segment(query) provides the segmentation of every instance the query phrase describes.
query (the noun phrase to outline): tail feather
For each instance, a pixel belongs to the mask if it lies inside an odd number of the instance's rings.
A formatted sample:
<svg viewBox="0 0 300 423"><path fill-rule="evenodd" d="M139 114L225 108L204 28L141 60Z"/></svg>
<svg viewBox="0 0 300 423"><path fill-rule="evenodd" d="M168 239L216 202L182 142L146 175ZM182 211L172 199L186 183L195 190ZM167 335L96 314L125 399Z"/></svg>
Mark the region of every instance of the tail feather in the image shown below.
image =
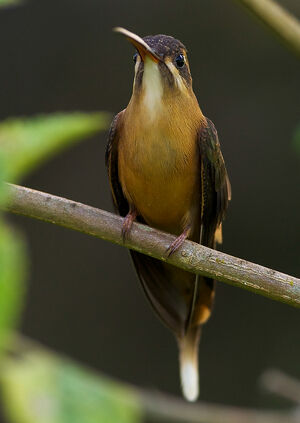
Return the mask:
<svg viewBox="0 0 300 423"><path fill-rule="evenodd" d="M192 402L197 400L199 393L199 382L198 359L198 347L200 336L200 328L198 327L196 328L190 328L186 334L183 338L179 339L179 352L180 370L180 374L182 390L184 396L187 400Z"/></svg>

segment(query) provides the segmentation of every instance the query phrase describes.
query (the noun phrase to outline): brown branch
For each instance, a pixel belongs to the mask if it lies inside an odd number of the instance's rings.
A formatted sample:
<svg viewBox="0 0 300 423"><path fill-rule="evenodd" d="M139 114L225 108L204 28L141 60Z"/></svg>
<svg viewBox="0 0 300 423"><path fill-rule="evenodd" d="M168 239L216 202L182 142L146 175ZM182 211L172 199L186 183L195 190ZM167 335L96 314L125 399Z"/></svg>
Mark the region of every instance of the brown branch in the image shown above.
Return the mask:
<svg viewBox="0 0 300 423"><path fill-rule="evenodd" d="M298 19L287 11L273 0L236 0L239 2L258 18L282 40L297 53L300 55L300 23Z"/></svg>
<svg viewBox="0 0 300 423"><path fill-rule="evenodd" d="M63 198L16 185L8 185L10 196L10 200L6 210L52 223L85 233L115 243L151 256L196 274L202 274L237 287L246 289L269 298L295 306L300 308L300 279L258 265L205 247L190 241L186 241L180 250L167 259L166 249L174 239L172 235L161 232L147 226L134 223L128 239L124 244L121 236L122 218L114 214Z"/></svg>
<svg viewBox="0 0 300 423"><path fill-rule="evenodd" d="M261 411L253 409L200 402L194 405L190 405L182 400L169 396L140 391L139 395L143 410L150 421L154 421L168 423L299 423L299 416L293 414L273 411Z"/></svg>

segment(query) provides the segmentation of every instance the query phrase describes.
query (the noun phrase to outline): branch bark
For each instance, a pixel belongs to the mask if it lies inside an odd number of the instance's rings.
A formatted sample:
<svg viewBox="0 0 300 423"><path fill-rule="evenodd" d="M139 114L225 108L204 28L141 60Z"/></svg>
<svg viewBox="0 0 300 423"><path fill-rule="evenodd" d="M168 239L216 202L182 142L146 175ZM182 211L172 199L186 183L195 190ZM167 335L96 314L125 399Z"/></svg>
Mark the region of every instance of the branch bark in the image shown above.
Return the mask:
<svg viewBox="0 0 300 423"><path fill-rule="evenodd" d="M281 39L287 44L300 56L300 23L298 19L272 0L237 0L259 19Z"/></svg>
<svg viewBox="0 0 300 423"><path fill-rule="evenodd" d="M253 292L278 301L284 302L296 307L300 307L300 279L264 267L205 247L190 241L186 241L180 250L173 254L169 259L166 255L166 249L174 239L174 236L134 222L128 239L123 243L121 232L123 219L117 215L60 197L19 186L8 184L10 200L5 207L7 211L31 217L82 232L135 250L171 264L193 273L204 275L240 288L246 289Z"/></svg>
<svg viewBox="0 0 300 423"><path fill-rule="evenodd" d="M194 405L189 404L176 398L160 394L161 395L140 391L138 395L146 416L149 420L163 423L299 423L299 416L291 413L276 411L262 411L251 409L200 402Z"/></svg>

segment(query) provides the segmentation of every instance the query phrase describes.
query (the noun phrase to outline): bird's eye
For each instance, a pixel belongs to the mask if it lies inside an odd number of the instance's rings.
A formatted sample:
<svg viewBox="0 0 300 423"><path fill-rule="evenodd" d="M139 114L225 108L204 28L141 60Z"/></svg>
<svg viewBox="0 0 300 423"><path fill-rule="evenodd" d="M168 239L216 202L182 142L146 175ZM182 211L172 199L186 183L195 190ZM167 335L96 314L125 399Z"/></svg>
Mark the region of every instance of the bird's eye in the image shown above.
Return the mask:
<svg viewBox="0 0 300 423"><path fill-rule="evenodd" d="M136 63L137 59L138 53L136 53L133 55L133 59L134 65Z"/></svg>
<svg viewBox="0 0 300 423"><path fill-rule="evenodd" d="M176 64L178 68L182 68L184 66L185 62L185 58L183 54L181 54L177 56L175 60L176 62Z"/></svg>

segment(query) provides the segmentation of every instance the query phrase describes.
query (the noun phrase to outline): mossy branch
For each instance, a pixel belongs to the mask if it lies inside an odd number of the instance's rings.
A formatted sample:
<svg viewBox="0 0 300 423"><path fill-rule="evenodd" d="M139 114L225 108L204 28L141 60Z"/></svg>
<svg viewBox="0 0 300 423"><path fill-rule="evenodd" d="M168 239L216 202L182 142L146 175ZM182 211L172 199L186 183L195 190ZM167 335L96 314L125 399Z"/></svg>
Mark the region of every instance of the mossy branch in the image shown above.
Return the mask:
<svg viewBox="0 0 300 423"><path fill-rule="evenodd" d="M135 222L128 238L124 243L121 234L123 219L117 215L92 207L63 198L17 185L7 184L10 199L5 209L11 212L27 216L62 226L115 243L151 256L193 273L205 275L220 281L242 288L278 301L284 302L296 307L300 307L300 279L264 267L211 249L190 241L186 241L181 249L168 258L166 254L166 249L174 239L174 236Z"/></svg>

